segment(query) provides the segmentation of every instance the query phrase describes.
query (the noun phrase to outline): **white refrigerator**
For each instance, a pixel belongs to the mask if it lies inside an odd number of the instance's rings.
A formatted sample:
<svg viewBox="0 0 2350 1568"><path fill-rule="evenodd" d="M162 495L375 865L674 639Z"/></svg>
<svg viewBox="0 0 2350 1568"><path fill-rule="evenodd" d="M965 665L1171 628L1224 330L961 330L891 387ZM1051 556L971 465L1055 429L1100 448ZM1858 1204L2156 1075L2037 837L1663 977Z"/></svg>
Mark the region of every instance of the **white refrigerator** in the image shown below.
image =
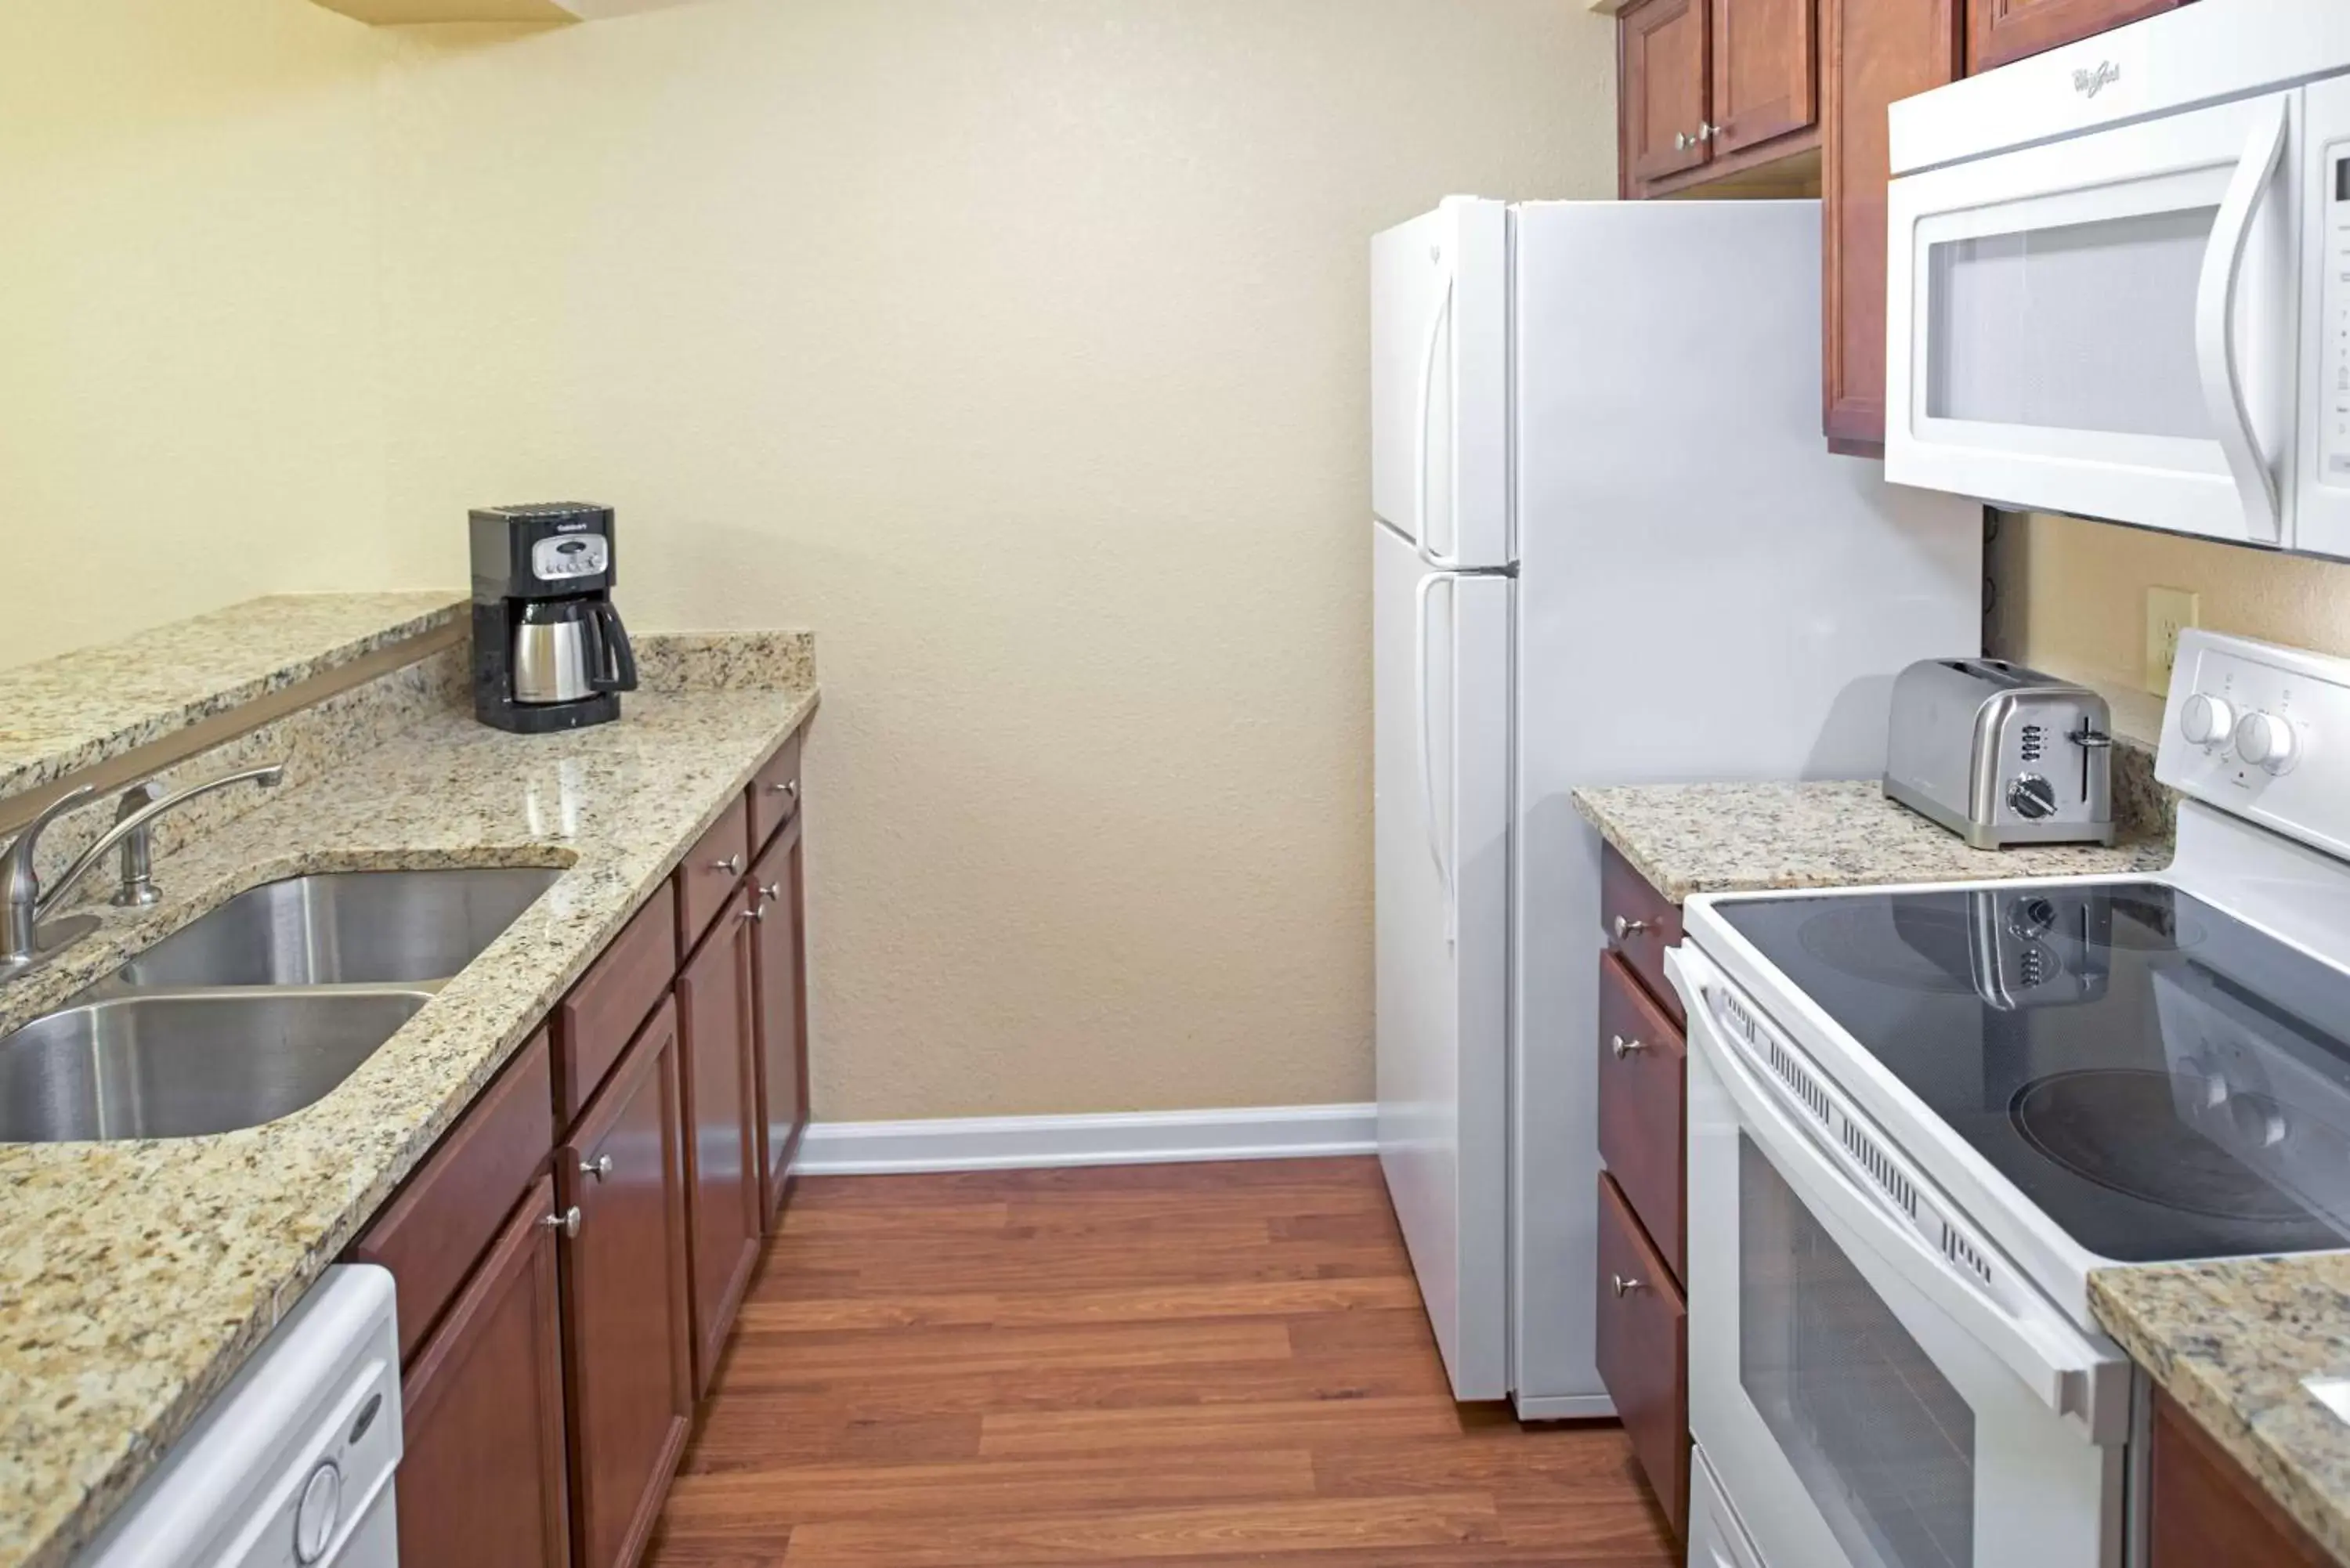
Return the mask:
<svg viewBox="0 0 2350 1568"><path fill-rule="evenodd" d="M1861 778L1880 771L1891 678L1914 659L1974 653L1981 645L1981 510L1960 498L1886 485L1879 463L1830 455L1820 431L1820 210L1813 202L1503 202L1458 198L1372 242L1377 1095L1380 1160L1456 1397L1513 1400L1527 1420L1611 1413L1596 1367L1597 841L1568 798L1575 786L1677 780Z"/></svg>

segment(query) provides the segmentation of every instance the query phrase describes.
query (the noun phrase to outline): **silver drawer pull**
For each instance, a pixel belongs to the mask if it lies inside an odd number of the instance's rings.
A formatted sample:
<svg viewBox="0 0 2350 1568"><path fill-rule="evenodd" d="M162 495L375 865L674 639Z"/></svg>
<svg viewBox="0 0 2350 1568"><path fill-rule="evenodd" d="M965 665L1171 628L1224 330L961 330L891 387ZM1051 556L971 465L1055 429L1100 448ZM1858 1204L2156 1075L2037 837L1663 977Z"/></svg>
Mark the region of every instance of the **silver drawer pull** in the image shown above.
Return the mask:
<svg viewBox="0 0 2350 1568"><path fill-rule="evenodd" d="M774 793L782 794L788 799L796 799L799 792L799 785L797 780L785 780L770 786Z"/></svg>
<svg viewBox="0 0 2350 1568"><path fill-rule="evenodd" d="M1619 915L1614 918L1613 929L1615 938L1621 942L1632 934L1647 932L1651 929L1648 921Z"/></svg>
<svg viewBox="0 0 2350 1568"><path fill-rule="evenodd" d="M1637 1038L1627 1039L1620 1033L1611 1036L1611 1052L1617 1059L1621 1060L1648 1049L1646 1043Z"/></svg>
<svg viewBox="0 0 2350 1568"><path fill-rule="evenodd" d="M765 917L764 907L756 905L737 911L739 919L754 922L763 922Z"/></svg>
<svg viewBox="0 0 2350 1568"><path fill-rule="evenodd" d="M738 875L744 869L744 859L742 854L735 853L723 859L712 863L712 869L724 872L730 875Z"/></svg>
<svg viewBox="0 0 2350 1568"><path fill-rule="evenodd" d="M785 891L783 884L780 880L774 884L761 886L758 889L759 898L764 902L779 902L783 899Z"/></svg>
<svg viewBox="0 0 2350 1568"><path fill-rule="evenodd" d="M582 1175L599 1182L607 1180L612 1174L615 1168L613 1158L608 1155L603 1155L593 1160L583 1160L578 1167Z"/></svg>
<svg viewBox="0 0 2350 1568"><path fill-rule="evenodd" d="M576 1239L580 1232L583 1218L582 1210L574 1204L561 1212L542 1217L539 1222L542 1227L557 1231L567 1239Z"/></svg>
<svg viewBox="0 0 2350 1568"><path fill-rule="evenodd" d="M1611 1286L1614 1295L1620 1298L1629 1293L1646 1289L1644 1282L1635 1278L1627 1278L1620 1274L1613 1274L1611 1278Z"/></svg>

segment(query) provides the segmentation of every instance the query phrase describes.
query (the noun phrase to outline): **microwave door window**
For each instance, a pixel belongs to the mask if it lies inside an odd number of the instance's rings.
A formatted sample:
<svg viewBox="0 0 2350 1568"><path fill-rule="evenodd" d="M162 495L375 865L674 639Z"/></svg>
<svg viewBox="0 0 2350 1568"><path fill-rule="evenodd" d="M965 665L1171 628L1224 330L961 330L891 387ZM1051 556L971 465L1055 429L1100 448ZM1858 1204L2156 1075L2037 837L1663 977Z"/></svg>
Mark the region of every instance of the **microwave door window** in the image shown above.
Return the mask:
<svg viewBox="0 0 2350 1568"><path fill-rule="evenodd" d="M2211 206L2117 216L2100 221L1950 239L1932 244L1929 251L1926 413L1935 419L2043 430L2210 441L2214 438L2198 364L2195 334L2197 295L2219 208Z"/></svg>
<svg viewBox="0 0 2350 1568"><path fill-rule="evenodd" d="M1975 1562L1975 1413L1756 1145L1742 1132L1739 1138L1739 1365L1742 1387L1855 1568L1970 1568Z"/></svg>

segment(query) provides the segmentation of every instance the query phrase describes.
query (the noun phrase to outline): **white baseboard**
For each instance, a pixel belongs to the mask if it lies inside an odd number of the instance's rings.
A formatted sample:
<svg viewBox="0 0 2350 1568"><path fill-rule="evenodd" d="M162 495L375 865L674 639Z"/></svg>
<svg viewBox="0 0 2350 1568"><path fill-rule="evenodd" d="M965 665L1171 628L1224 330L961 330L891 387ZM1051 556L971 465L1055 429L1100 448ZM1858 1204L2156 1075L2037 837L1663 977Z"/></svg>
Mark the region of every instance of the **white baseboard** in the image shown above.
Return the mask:
<svg viewBox="0 0 2350 1568"><path fill-rule="evenodd" d="M1376 1105L1353 1104L1116 1114L821 1123L808 1127L793 1169L799 1175L844 1175L1326 1157L1376 1152Z"/></svg>
<svg viewBox="0 0 2350 1568"><path fill-rule="evenodd" d="M1513 1396L1513 1408L1518 1418L1524 1422L1541 1422L1612 1417L1617 1414L1613 1398L1604 1394L1596 1396L1565 1397Z"/></svg>

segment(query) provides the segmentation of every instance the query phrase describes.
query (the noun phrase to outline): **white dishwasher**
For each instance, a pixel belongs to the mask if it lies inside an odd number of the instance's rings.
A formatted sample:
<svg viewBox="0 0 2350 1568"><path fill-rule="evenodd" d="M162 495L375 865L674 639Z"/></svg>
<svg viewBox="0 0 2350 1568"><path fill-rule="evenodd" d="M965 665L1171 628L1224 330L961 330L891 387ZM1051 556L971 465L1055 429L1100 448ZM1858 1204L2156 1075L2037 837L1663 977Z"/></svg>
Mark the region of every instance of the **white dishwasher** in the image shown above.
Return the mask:
<svg viewBox="0 0 2350 1568"><path fill-rule="evenodd" d="M398 1347L391 1275L370 1264L328 1267L75 1563L76 1568L397 1568L393 1475L402 1451Z"/></svg>

